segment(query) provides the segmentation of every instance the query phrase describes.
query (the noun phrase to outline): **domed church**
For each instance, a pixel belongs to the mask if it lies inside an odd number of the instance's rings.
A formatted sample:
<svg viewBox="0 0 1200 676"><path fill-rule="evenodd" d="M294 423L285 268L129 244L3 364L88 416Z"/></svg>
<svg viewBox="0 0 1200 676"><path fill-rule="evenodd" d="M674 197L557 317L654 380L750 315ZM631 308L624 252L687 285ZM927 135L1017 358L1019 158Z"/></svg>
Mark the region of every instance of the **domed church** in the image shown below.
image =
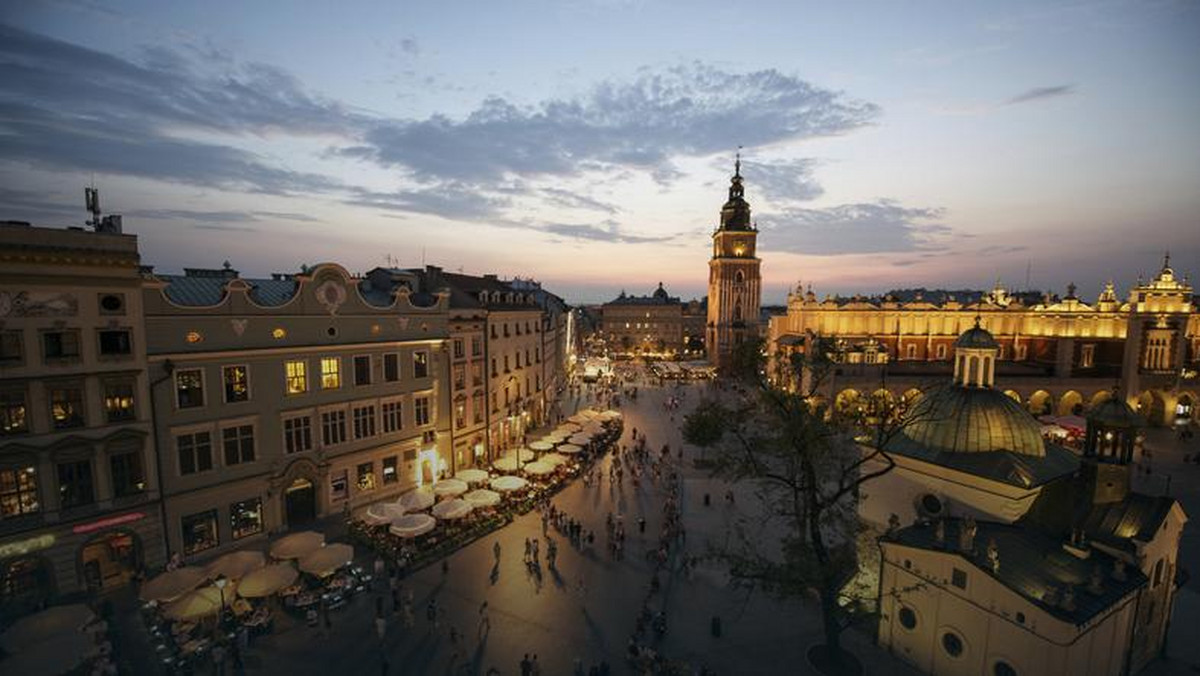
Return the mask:
<svg viewBox="0 0 1200 676"><path fill-rule="evenodd" d="M998 344L977 322L954 342L954 380L925 392L909 405L908 422L884 447L896 468L865 486L859 513L881 531L878 644L927 673L1002 676L1042 674L1121 674L1137 672L1162 652L1175 590L1179 536L1187 517L1174 498L1133 493L1129 465L1141 420L1121 398L1114 397L1088 415L1086 440L1082 455L1042 438L1039 421L993 385Z"/></svg>

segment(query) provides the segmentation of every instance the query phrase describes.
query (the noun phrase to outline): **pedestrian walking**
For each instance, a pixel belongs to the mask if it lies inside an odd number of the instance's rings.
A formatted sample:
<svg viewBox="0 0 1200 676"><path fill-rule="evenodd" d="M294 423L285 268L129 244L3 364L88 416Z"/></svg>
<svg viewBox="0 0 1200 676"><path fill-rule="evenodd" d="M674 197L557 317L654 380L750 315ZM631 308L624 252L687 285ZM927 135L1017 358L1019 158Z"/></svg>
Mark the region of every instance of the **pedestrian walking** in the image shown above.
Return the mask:
<svg viewBox="0 0 1200 676"><path fill-rule="evenodd" d="M498 539L494 544L493 549L494 557L496 564L499 564L501 556L501 545Z"/></svg>
<svg viewBox="0 0 1200 676"><path fill-rule="evenodd" d="M488 601L484 599L479 608L479 631L481 634L485 633L484 629L486 626L486 633L490 633L490 622Z"/></svg>
<svg viewBox="0 0 1200 676"><path fill-rule="evenodd" d="M531 676L532 672L532 662L528 653L526 653L520 663L521 676Z"/></svg>

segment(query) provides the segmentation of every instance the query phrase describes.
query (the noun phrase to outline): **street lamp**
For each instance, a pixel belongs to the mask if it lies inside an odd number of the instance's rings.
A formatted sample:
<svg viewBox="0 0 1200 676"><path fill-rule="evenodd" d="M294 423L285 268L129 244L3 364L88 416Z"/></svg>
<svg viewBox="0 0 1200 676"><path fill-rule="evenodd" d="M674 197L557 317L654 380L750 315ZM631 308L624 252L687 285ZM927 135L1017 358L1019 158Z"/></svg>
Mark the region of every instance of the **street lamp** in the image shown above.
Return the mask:
<svg viewBox="0 0 1200 676"><path fill-rule="evenodd" d="M228 582L228 579L223 575L219 575L214 581L214 585L218 588L220 596L220 612L218 620L218 628L223 624L225 616L225 604L224 589Z"/></svg>

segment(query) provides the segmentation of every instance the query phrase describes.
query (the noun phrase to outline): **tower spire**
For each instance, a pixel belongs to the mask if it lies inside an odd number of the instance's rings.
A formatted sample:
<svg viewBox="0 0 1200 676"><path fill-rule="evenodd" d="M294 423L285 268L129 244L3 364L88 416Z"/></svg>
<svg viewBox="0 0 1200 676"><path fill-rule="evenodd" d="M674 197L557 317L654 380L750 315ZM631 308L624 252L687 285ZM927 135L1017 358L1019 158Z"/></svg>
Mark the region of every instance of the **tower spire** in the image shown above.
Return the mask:
<svg viewBox="0 0 1200 676"><path fill-rule="evenodd" d="M743 146L739 145L735 155L735 177L740 178L740 151Z"/></svg>

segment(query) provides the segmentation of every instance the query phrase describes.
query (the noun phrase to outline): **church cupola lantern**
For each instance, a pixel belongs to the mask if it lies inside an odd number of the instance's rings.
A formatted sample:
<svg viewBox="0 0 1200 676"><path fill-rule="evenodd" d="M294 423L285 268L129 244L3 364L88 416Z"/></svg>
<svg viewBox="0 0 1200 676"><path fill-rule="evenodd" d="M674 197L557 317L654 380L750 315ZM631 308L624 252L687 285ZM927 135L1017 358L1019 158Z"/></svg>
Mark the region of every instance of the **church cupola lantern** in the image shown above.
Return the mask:
<svg viewBox="0 0 1200 676"><path fill-rule="evenodd" d="M995 365L999 350L999 346L990 332L981 327L981 318L976 315L974 327L960 335L954 344L954 384L962 387L991 388L995 378Z"/></svg>

